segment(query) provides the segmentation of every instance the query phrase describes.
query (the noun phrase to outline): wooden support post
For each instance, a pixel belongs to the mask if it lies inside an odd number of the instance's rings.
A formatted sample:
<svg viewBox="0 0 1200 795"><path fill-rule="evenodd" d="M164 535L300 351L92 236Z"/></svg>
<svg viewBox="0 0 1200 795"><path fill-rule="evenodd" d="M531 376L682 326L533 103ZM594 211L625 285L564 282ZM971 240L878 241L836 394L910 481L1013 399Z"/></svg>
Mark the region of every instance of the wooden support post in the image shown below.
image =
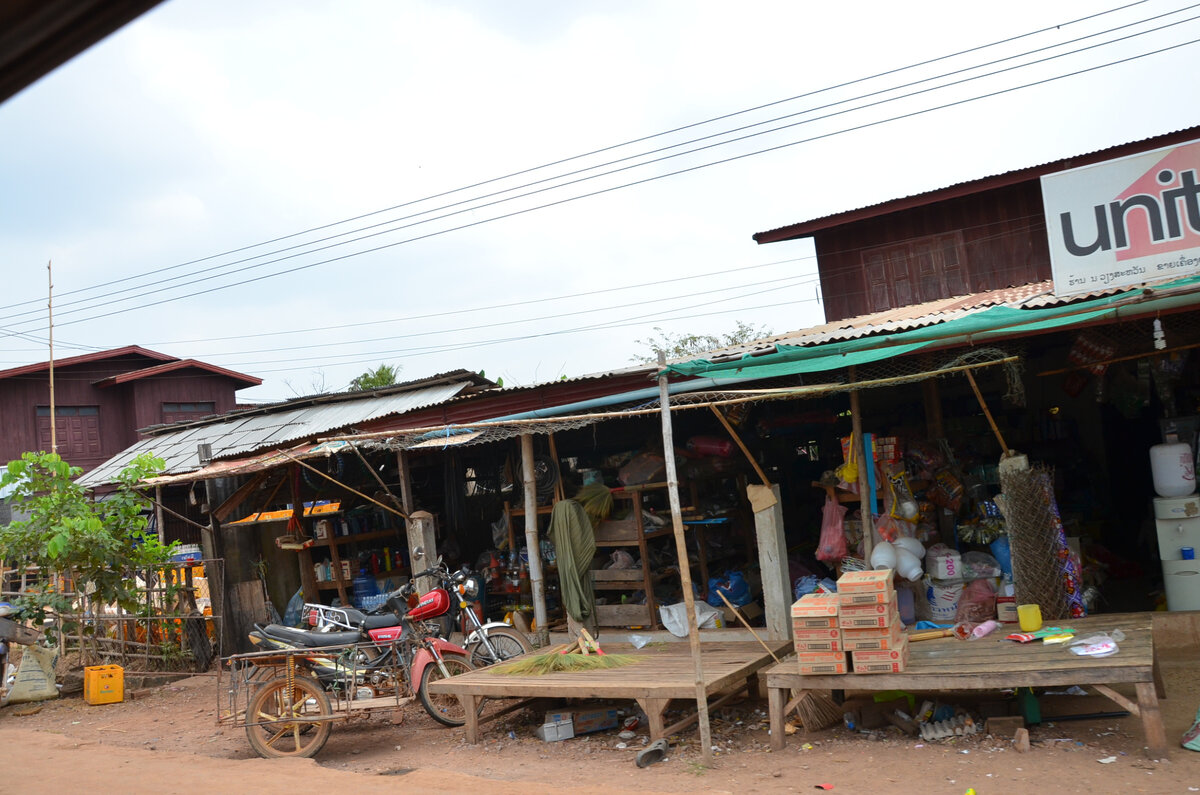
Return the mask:
<svg viewBox="0 0 1200 795"><path fill-rule="evenodd" d="M722 411L713 404L710 408L733 439L747 459L762 482L763 486L770 486L770 481L739 435L729 422Z"/></svg>
<svg viewBox="0 0 1200 795"><path fill-rule="evenodd" d="M941 404L940 388L936 378L928 378L922 382L922 389L924 409L926 421L926 434L929 439L938 439L945 438L945 434Z"/></svg>
<svg viewBox="0 0 1200 795"><path fill-rule="evenodd" d="M1153 681L1149 682L1137 682L1136 687L1140 715L1142 719L1148 754L1151 759L1168 760L1168 745L1161 713Z"/></svg>
<svg viewBox="0 0 1200 795"><path fill-rule="evenodd" d="M437 561L436 542L436 520L428 511L418 511L410 515L407 524L407 532L412 574L431 568ZM434 578L428 576L419 579L416 583L419 593L425 593L437 586Z"/></svg>
<svg viewBox="0 0 1200 795"><path fill-rule="evenodd" d="M163 499L161 486L155 486L155 516L158 539L160 543L165 543L165 539L164 516L162 502Z"/></svg>
<svg viewBox="0 0 1200 795"><path fill-rule="evenodd" d="M786 640L792 637L790 610L792 594L787 558L787 551L779 486L774 484L768 487L750 484L747 489L753 510L764 602L764 611L768 637L773 640Z"/></svg>
<svg viewBox="0 0 1200 795"><path fill-rule="evenodd" d="M533 439L532 434L521 434L521 444L525 515L525 538L528 556L532 596L534 604L534 616L540 646L545 647L549 645L549 632L545 596L545 585L542 567L538 534L538 524L539 520L535 481Z"/></svg>
<svg viewBox="0 0 1200 795"><path fill-rule="evenodd" d="M406 515L411 515L415 509L411 479L411 467L406 449L400 450L397 454L398 471L400 491L401 509Z"/></svg>
<svg viewBox="0 0 1200 795"><path fill-rule="evenodd" d="M1000 445L1002 458L1008 455L1009 449L977 384L971 371L967 370L965 374L981 408L990 426Z"/></svg>
<svg viewBox="0 0 1200 795"><path fill-rule="evenodd" d="M711 765L713 758L706 686L704 680L700 640L695 611L695 599L681 513L674 449L672 423L667 378L664 371L666 362L665 355L661 350L657 355L660 372L658 379L662 420L663 445L668 487L668 493L682 588L684 595L688 626L688 634L694 666L696 697L702 757L705 764ZM654 717L647 711L654 729ZM646 566L647 562L643 560L642 565Z"/></svg>
<svg viewBox="0 0 1200 795"><path fill-rule="evenodd" d="M869 563L874 544L873 517L870 512L866 468L875 464L866 459L864 451L861 410L858 390L849 391L852 425L852 444L856 447L855 452L858 462L858 485L862 520L864 557ZM856 381L857 374L855 366L849 366L849 377L852 383Z"/></svg>

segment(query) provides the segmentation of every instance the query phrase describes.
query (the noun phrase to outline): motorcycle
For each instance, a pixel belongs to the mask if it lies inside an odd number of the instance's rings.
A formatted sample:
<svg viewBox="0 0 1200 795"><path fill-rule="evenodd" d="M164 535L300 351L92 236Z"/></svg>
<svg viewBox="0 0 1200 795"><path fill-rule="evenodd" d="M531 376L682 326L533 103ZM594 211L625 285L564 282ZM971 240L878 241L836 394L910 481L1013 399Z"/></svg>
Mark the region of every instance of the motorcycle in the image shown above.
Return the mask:
<svg viewBox="0 0 1200 795"><path fill-rule="evenodd" d="M466 637L462 642L474 667L483 667L510 659L533 650L525 635L503 621L482 622L470 605L480 595L481 579L466 565L452 573L440 558L433 568L417 576L435 576L440 590L452 595L445 611L440 609L440 600L422 613L425 630L448 641L456 628ZM308 604L304 608L310 622L319 628L331 627L354 628L363 624L373 628L389 626L387 619L399 624L399 614L386 606L370 613L348 608L333 608ZM342 624L342 613L349 619Z"/></svg>
<svg viewBox="0 0 1200 795"><path fill-rule="evenodd" d="M452 605L448 590L438 587L415 599L415 587L411 581L387 595L384 607L371 615L352 608L334 608L321 605L305 605L305 612L316 625L314 630L302 630L275 624L256 624L248 639L262 651L308 649L319 652L333 648L344 648L341 654L317 653L305 658L307 665L325 690L342 692L355 700L413 691L430 717L447 726L462 726L467 718L457 697L431 695L428 689L429 683L474 669L468 650L431 632L426 623L447 613ZM440 566L415 575L413 579L445 573Z"/></svg>

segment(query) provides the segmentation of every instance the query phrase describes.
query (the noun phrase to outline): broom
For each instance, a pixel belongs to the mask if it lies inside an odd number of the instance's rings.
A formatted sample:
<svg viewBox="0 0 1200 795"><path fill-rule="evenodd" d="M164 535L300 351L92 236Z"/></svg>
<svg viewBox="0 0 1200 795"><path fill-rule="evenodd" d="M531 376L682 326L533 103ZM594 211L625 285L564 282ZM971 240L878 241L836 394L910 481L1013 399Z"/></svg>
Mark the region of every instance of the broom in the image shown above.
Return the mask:
<svg viewBox="0 0 1200 795"><path fill-rule="evenodd" d="M538 654L526 654L513 661L487 667L488 672L510 676L540 676L553 673L598 670L617 668L637 662L638 658L633 655L605 653L586 629L582 629L580 637L570 643L557 646Z"/></svg>
<svg viewBox="0 0 1200 795"><path fill-rule="evenodd" d="M810 691L792 691L792 702L804 728L808 731L816 731L830 727L841 721L843 717L842 712L829 696ZM764 648L776 663L781 662L777 656L732 604L719 588L715 591L744 626Z"/></svg>

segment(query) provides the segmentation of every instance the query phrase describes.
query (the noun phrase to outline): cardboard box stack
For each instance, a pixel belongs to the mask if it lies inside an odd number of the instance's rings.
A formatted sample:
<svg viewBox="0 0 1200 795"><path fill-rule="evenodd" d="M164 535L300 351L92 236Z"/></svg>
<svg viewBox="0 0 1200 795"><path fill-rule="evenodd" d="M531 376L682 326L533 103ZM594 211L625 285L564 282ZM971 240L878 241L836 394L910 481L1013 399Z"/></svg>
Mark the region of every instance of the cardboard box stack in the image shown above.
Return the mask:
<svg viewBox="0 0 1200 795"><path fill-rule="evenodd" d="M803 675L832 674L845 674L848 670L847 658L842 639L842 631L838 625L839 599L837 594L808 594L792 605L792 618L796 652L799 663L799 673Z"/></svg>
<svg viewBox="0 0 1200 795"><path fill-rule="evenodd" d="M849 654L853 672L862 674L903 672L908 660L907 641L899 615L894 586L894 570L883 570L847 572L837 581L839 603L838 624L842 633L842 649Z"/></svg>

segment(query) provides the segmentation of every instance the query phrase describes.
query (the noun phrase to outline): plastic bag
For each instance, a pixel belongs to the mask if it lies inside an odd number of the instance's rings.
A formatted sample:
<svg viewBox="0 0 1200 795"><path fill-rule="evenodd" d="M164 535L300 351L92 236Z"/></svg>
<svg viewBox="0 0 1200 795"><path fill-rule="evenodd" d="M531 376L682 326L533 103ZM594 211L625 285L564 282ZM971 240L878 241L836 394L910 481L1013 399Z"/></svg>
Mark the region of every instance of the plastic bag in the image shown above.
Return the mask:
<svg viewBox="0 0 1200 795"><path fill-rule="evenodd" d="M635 568L635 560L628 552L619 549L613 551L610 555L610 562L603 567L606 569L617 569L622 570Z"/></svg>
<svg viewBox="0 0 1200 795"><path fill-rule="evenodd" d="M674 635L678 637L688 637L688 631L686 601L670 605L661 605L660 610L660 616L664 627ZM701 601L695 601L695 612L698 629L720 628L724 626L722 611L715 608Z"/></svg>
<svg viewBox="0 0 1200 795"><path fill-rule="evenodd" d="M965 585L957 606L956 622L967 622L977 624L981 624L996 617L995 600L995 591L992 582L987 579L977 579Z"/></svg>
<svg viewBox="0 0 1200 795"><path fill-rule="evenodd" d="M55 670L58 658L58 646L46 647L39 644L24 647L15 677L15 681L8 695L6 703L14 704L59 698L59 692L55 683Z"/></svg>
<svg viewBox="0 0 1200 795"><path fill-rule="evenodd" d="M816 554L817 559L823 562L834 562L839 561L846 556L848 552L844 529L844 519L847 509L836 500L827 496L823 511L819 544Z"/></svg>
<svg viewBox="0 0 1200 795"><path fill-rule="evenodd" d="M971 580L1000 577L1003 573L1000 564L993 556L983 552L969 551L961 555L962 572L961 576L965 580Z"/></svg>
<svg viewBox="0 0 1200 795"><path fill-rule="evenodd" d="M708 585L709 595L707 601L710 605L720 608L725 605L719 594L723 593L730 603L736 606L743 606L752 600L749 585L740 571L727 571L723 578L710 578Z"/></svg>
<svg viewBox="0 0 1200 795"><path fill-rule="evenodd" d="M1100 658L1115 655L1119 650L1118 641L1124 639L1124 634L1117 630L1110 634L1102 633L1073 641L1068 648L1074 655Z"/></svg>

